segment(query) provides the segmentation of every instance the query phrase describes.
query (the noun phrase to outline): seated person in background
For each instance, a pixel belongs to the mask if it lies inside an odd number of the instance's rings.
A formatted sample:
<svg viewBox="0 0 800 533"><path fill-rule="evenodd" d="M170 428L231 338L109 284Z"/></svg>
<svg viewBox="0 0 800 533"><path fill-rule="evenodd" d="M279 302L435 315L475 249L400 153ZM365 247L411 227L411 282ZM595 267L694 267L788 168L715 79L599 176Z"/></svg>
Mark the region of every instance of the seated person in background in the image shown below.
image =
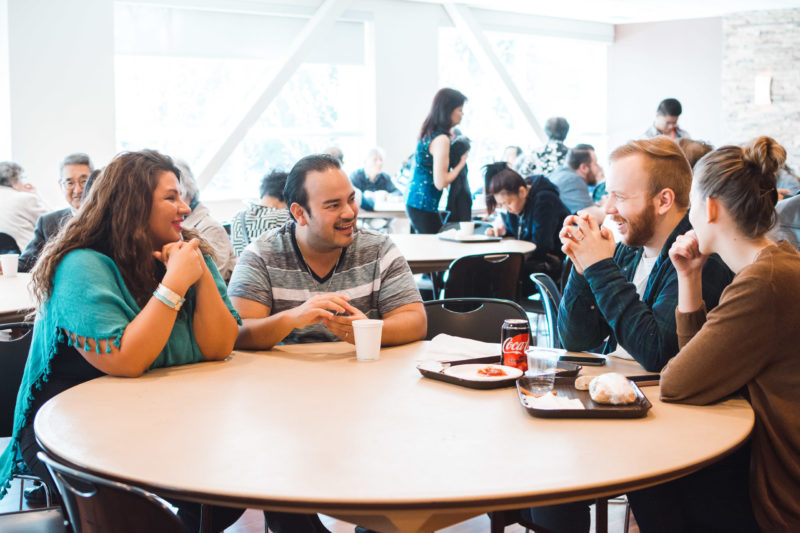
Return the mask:
<svg viewBox="0 0 800 533"><path fill-rule="evenodd" d="M713 150L713 146L705 142L697 140L693 140L687 137L680 137L676 142L683 152L689 162L690 166L694 169L695 164L705 155Z"/></svg>
<svg viewBox="0 0 800 533"><path fill-rule="evenodd" d="M46 466L35 456L41 449L35 439L33 424L35 413L51 397L78 384L103 375L137 377L151 369L226 358L231 353L238 331L236 314L227 298L225 287L204 244L190 232L182 233L178 221L191 210L181 200L178 181L180 173L169 158L151 150L120 154L108 165L78 217L71 218L57 239L47 244L33 273L33 291L39 303L31 347L15 410L13 437L0 459L0 498L7 490L10 478L26 467L50 486L51 494L58 494ZM184 518L184 504L176 502ZM237 511L230 523L242 512Z"/></svg>
<svg viewBox="0 0 800 533"><path fill-rule="evenodd" d="M426 333L426 317L419 294L407 263L389 237L367 230L356 230L358 209L353 188L336 159L326 155L312 155L299 160L289 173L284 194L293 219L277 230L263 235L247 247L240 257L230 283L229 292L244 321L237 343L239 348L268 349L282 341L288 343L342 340L354 344L351 321L363 318L379 318L384 319L382 345L402 344L422 339Z"/></svg>
<svg viewBox="0 0 800 533"><path fill-rule="evenodd" d="M237 256L241 254L245 247L263 233L267 231L281 226L291 218L283 196L283 191L286 182L287 172L273 170L262 178L260 185L260 202L251 204L248 208L235 214L231 220L231 239L234 251Z"/></svg>
<svg viewBox="0 0 800 533"><path fill-rule="evenodd" d="M789 196L794 196L800 193L800 176L798 176L788 164L784 164L778 174L778 183L779 201Z"/></svg>
<svg viewBox="0 0 800 533"><path fill-rule="evenodd" d="M487 213L492 214L499 205L507 211L502 216L503 226L486 230L487 235L507 236L536 243L536 250L526 258L522 274L523 290L526 296L535 292L535 285L529 280L530 273L543 272L558 280L564 255L560 248L559 232L565 219L570 213L559 199L558 190L548 179L542 176L534 176L529 183L503 163L499 162L487 165L484 173Z"/></svg>
<svg viewBox="0 0 800 533"><path fill-rule="evenodd" d="M770 238L774 240L787 240L795 249L800 249L800 196L795 196L779 201L776 205L776 209L778 222L770 233Z"/></svg>
<svg viewBox="0 0 800 533"><path fill-rule="evenodd" d="M687 215L692 174L686 158L674 142L664 137L654 139L633 141L614 150L611 155L611 170L606 180L608 195L605 209L618 227L622 242L616 245L608 228L600 228L593 218L585 216L569 216L560 234L564 251L574 263L559 309L558 329L564 347L572 351L594 350L634 359L650 372L658 372L679 349L675 328L675 308L677 301L677 276L667 252L677 236L691 229ZM733 275L715 255L704 267L704 297L710 308L716 306L722 291Z"/></svg>
<svg viewBox="0 0 800 533"><path fill-rule="evenodd" d="M82 201L84 187L94 169L88 154L76 153L67 156L61 163L59 184L69 207L42 215L37 219L33 238L26 246L19 258L19 271L27 272L32 269L44 246L79 209Z"/></svg>
<svg viewBox="0 0 800 533"><path fill-rule="evenodd" d="M46 206L36 193L34 188L23 180L25 170L15 162L0 162L0 233L5 233L12 237L16 243L17 249L21 251L34 236L34 230L37 219L49 211Z"/></svg>
<svg viewBox="0 0 800 533"><path fill-rule="evenodd" d="M589 191L589 187L598 184L598 179L602 174L602 170L597 163L596 155L593 146L586 144L580 144L568 151L566 165L558 168L549 175L550 181L558 187L561 200L571 213L586 212L594 216L598 222L602 222L604 215L603 210L595 204Z"/></svg>
<svg viewBox="0 0 800 533"><path fill-rule="evenodd" d="M184 161L176 160L175 164L181 172L182 197L184 202L190 206L191 212L182 222L183 228L196 230L199 234L208 244L213 253L214 261L223 279L227 281L230 277L236 258L229 236L222 224L212 217L208 208L200 202L197 183L189 167Z"/></svg>
<svg viewBox="0 0 800 533"><path fill-rule="evenodd" d="M375 202L375 192L383 191L388 194L402 194L393 183L390 176L383 172L383 164L384 154L382 149L376 147L369 150L364 161L364 167L353 172L350 176L350 180L353 186L362 192L362 198L360 207L370 211L374 210Z"/></svg>
<svg viewBox="0 0 800 533"><path fill-rule="evenodd" d="M503 154L502 159L510 168L514 168L517 161L522 155L523 151L520 146L512 146L505 147Z"/></svg>
<svg viewBox="0 0 800 533"><path fill-rule="evenodd" d="M726 469L710 467L680 480L632 494L630 500L639 525L652 526L661 531L756 531L785 533L800 531L800 359L797 347L797 327L800 321L800 254L786 242L776 244L765 236L775 221L776 175L787 154L783 148L770 137L760 137L743 147L723 146L705 157L697 164L691 195L691 220L694 230L678 238L669 253L678 275L679 296L676 314L680 352L661 370L661 399L704 406L747 388L747 398L756 414L751 443L719 463ZM701 272L710 254L717 253L736 274L715 309L707 311L701 290L706 281ZM702 505L689 504L694 499Z"/></svg>
<svg viewBox="0 0 800 533"><path fill-rule="evenodd" d="M546 144L528 154L518 158L513 168L522 176L541 175L549 176L554 170L563 165L567 158L568 148L564 143L569 130L569 124L564 117L552 117L545 122L544 130L548 140Z"/></svg>
<svg viewBox="0 0 800 533"><path fill-rule="evenodd" d="M668 98L661 101L657 108L656 116L653 123L648 130L644 133L643 138L646 139L662 135L675 139L682 138L690 138L689 134L678 126L678 119L682 112L682 105L676 98Z"/></svg>

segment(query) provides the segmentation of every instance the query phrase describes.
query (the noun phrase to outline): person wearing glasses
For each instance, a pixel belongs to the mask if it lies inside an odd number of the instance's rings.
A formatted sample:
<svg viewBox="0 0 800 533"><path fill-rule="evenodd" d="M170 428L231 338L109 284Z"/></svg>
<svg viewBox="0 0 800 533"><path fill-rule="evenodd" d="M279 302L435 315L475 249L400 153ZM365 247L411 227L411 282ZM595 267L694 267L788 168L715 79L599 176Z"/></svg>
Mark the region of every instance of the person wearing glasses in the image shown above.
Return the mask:
<svg viewBox="0 0 800 533"><path fill-rule="evenodd" d="M18 269L22 272L30 272L45 245L77 211L81 205L83 190L94 168L88 155L83 153L74 153L65 157L60 166L60 174L59 183L63 195L70 207L43 214L37 219L33 237L27 244L19 258Z"/></svg>

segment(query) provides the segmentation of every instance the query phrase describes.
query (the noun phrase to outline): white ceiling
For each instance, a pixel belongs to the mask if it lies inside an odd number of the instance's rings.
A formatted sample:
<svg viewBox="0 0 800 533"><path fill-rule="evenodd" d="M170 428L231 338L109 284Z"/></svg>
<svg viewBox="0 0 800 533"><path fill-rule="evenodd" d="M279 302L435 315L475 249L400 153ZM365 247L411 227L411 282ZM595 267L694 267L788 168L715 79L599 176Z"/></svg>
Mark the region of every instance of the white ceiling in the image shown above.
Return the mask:
<svg viewBox="0 0 800 533"><path fill-rule="evenodd" d="M800 0L458 0L454 3L466 4L473 7L527 14L618 24L720 16L743 11L796 8L800 7ZM416 0L431 3L444 3L443 0Z"/></svg>

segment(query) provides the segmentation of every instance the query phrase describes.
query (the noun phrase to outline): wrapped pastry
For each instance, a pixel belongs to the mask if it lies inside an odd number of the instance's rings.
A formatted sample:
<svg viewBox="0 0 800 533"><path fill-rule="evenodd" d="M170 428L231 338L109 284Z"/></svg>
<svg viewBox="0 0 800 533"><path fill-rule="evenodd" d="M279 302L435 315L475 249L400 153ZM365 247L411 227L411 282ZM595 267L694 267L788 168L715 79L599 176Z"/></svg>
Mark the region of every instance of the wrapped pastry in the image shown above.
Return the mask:
<svg viewBox="0 0 800 533"><path fill-rule="evenodd" d="M593 401L604 404L620 405L629 404L635 402L637 398L636 393L632 384L626 377L618 373L608 373L595 377L589 384L589 389L590 395Z"/></svg>

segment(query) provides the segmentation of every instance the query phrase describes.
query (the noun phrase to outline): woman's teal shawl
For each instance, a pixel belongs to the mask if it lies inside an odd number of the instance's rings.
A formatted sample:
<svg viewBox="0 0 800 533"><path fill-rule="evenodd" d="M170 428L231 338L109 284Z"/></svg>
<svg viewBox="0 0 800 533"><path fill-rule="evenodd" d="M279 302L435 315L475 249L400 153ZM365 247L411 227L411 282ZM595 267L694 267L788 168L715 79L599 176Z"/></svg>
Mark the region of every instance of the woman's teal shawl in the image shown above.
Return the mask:
<svg viewBox="0 0 800 533"><path fill-rule="evenodd" d="M127 288L120 272L109 257L91 250L79 249L69 253L62 259L55 272L52 294L37 312L30 351L16 401L12 440L0 458L0 499L7 493L13 475L26 472L19 445L19 432L27 423L30 405L34 397L34 391L40 389L50 374L50 362L57 353L59 343L89 349L88 343L78 346L70 333L94 341L96 353L100 353L100 340L107 340L105 353L110 353L110 343L119 348L123 331L141 310ZM192 322L196 301L196 291L192 287L186 294L186 301L178 315L167 343L149 368L167 367L203 361L203 357L193 337ZM241 320L228 299L225 285L210 257L205 259L227 308L241 325Z"/></svg>

